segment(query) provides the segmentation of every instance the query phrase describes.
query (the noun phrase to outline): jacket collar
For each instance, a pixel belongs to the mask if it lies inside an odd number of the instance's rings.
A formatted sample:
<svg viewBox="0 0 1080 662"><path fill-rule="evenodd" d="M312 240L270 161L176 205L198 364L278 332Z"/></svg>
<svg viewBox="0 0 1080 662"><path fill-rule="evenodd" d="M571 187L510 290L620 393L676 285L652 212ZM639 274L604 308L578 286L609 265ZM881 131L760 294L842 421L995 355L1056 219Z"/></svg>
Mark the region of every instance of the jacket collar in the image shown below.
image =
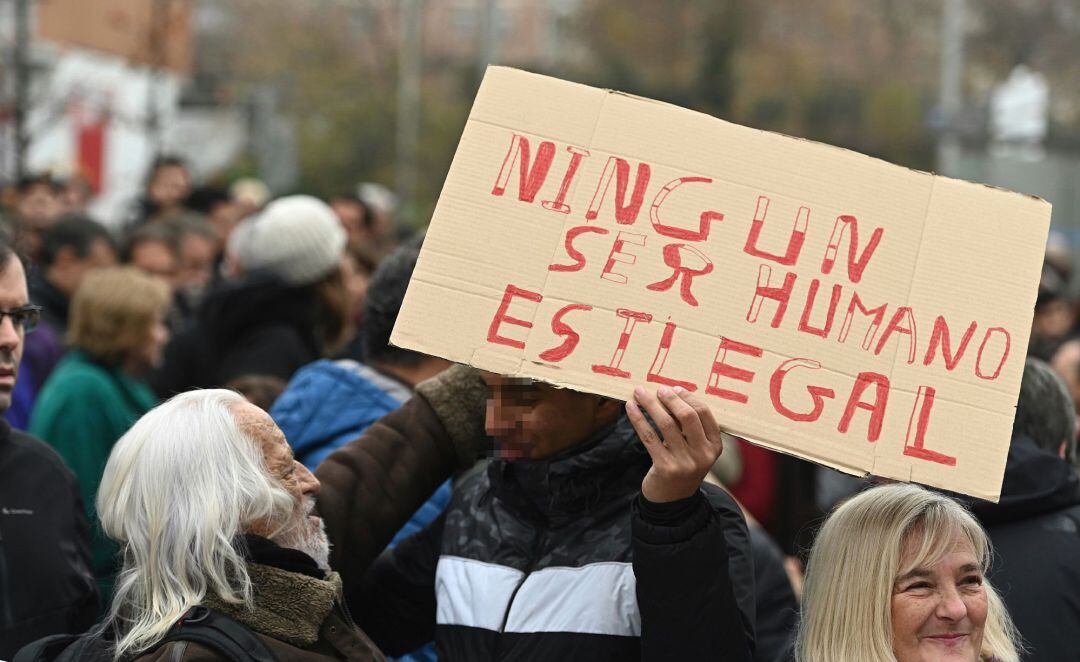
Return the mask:
<svg viewBox="0 0 1080 662"><path fill-rule="evenodd" d="M627 419L623 416L616 423L584 442L551 457L540 460L492 461L487 469L495 496L523 514L555 523L576 517L593 509L605 501L622 498L628 491L635 492L652 461Z"/></svg>
<svg viewBox="0 0 1080 662"><path fill-rule="evenodd" d="M235 619L257 632L296 646L307 647L317 642L322 624L341 596L342 584L339 574L330 572L325 580L267 565L249 563L247 567L252 586L253 598L250 608L242 604L229 603L212 594L207 595L202 603Z"/></svg>

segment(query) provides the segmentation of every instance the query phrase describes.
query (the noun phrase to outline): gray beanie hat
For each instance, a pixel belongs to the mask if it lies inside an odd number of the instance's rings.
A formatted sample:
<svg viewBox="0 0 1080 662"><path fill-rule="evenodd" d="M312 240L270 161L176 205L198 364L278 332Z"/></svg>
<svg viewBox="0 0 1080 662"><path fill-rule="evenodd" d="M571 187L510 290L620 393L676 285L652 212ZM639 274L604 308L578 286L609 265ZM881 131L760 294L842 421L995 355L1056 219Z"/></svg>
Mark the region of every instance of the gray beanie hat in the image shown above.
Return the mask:
<svg viewBox="0 0 1080 662"><path fill-rule="evenodd" d="M280 198L272 202L260 213L242 221L230 237L228 252L238 261L244 270L262 269L274 273L291 285L300 286L315 283L338 268L346 242L346 234L333 210L325 202L310 196L296 195Z"/></svg>

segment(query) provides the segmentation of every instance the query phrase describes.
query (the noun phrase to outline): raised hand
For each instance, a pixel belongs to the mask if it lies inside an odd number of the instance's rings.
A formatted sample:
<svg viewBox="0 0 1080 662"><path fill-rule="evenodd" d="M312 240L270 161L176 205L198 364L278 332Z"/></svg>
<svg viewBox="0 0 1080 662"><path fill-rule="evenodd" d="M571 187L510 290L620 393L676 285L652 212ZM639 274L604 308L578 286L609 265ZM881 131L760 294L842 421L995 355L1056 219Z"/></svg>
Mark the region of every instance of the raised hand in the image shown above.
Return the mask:
<svg viewBox="0 0 1080 662"><path fill-rule="evenodd" d="M658 503L674 501L692 496L697 490L710 469L723 450L720 429L709 409L690 393L678 387L674 389L662 386L653 394L641 387L635 388L633 398L626 403L627 415L651 457L653 464L642 483L642 492L647 500ZM660 429L661 438L642 413L643 408Z"/></svg>

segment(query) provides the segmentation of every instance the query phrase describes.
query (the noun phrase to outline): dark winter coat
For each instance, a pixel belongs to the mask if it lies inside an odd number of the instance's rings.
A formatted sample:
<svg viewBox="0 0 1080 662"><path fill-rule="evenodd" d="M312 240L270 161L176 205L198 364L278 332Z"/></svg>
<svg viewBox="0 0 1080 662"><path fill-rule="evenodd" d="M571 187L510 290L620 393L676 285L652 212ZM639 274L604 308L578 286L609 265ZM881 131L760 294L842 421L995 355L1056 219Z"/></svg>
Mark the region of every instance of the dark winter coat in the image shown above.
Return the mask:
<svg viewBox="0 0 1080 662"><path fill-rule="evenodd" d="M309 557L293 550L285 550L264 539L260 539L264 548L272 548L271 555L277 557L267 562L250 562L247 566L253 589L253 608L249 609L225 602L212 596L204 601L203 605L224 613L252 630L267 648L282 662L318 662L332 660L346 660L352 662L379 662L385 659L371 641L356 627L341 600L341 582L337 573L323 574ZM167 643L149 654L137 658L137 662L219 662L228 659L215 651L197 643L179 641Z"/></svg>
<svg viewBox="0 0 1080 662"><path fill-rule="evenodd" d="M252 375L273 376L287 382L299 368L321 357L323 349L318 318L319 304L311 287L291 287L272 275L256 272L226 283L208 295L192 324L176 336L165 349L163 367L151 377L151 386L163 398L192 389L220 387L238 377Z"/></svg>
<svg viewBox="0 0 1080 662"><path fill-rule="evenodd" d="M1000 502L996 504L981 502L973 508L990 537L994 550L994 563L988 578L1001 594L1012 617L1030 652L1024 659L1042 662L1075 661L1078 656L1077 634L1080 630L1080 481L1074 467L1054 454L1040 449L1027 437L1015 437L1010 445Z"/></svg>
<svg viewBox="0 0 1080 662"><path fill-rule="evenodd" d="M93 624L99 612L98 594L92 570L89 531L78 486L73 475L55 451L34 437L11 429L6 422L0 420L0 659L10 659L22 645L48 635L83 632Z"/></svg>
<svg viewBox="0 0 1080 662"><path fill-rule="evenodd" d="M776 542L759 526L751 524L750 534L754 563L754 586L756 613L756 648L754 658L755 662L774 662L785 659L785 653L794 639L798 623L799 606L784 566L783 554Z"/></svg>
<svg viewBox="0 0 1080 662"><path fill-rule="evenodd" d="M640 485L651 461L626 418L591 440L543 461L497 461L459 481L446 514L432 526L380 557L363 583L346 594L358 622L388 654L407 651L434 636L441 660L598 660L752 659L754 644L753 566L745 521L731 497L710 485L690 499L670 504L651 504L640 497Z"/></svg>

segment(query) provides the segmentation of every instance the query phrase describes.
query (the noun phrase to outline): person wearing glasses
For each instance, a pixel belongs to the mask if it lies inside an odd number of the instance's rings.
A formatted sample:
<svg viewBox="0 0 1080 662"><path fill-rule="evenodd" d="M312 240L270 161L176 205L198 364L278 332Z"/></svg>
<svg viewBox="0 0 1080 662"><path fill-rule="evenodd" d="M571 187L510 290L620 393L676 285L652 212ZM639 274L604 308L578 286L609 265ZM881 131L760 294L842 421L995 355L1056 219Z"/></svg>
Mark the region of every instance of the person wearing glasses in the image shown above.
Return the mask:
<svg viewBox="0 0 1080 662"><path fill-rule="evenodd" d="M169 334L164 322L171 300L171 292L165 282L134 267L110 267L95 270L86 276L73 297L67 331L70 350L44 385L31 416L30 431L43 439L57 450L78 477L87 514L91 522L97 521L94 502L103 469L114 444L140 416L157 404L157 398L144 380L145 375L159 362ZM103 598L109 598L118 567L115 545L95 527L93 534L94 569Z"/></svg>
<svg viewBox="0 0 1080 662"><path fill-rule="evenodd" d="M93 624L99 612L98 593L91 567L89 530L77 481L58 454L42 441L16 429L0 418L0 659L10 659L22 645L47 635L82 632ZM24 268L6 237L0 236L0 414L10 407L27 334L33 330L40 317L41 308L30 304Z"/></svg>

